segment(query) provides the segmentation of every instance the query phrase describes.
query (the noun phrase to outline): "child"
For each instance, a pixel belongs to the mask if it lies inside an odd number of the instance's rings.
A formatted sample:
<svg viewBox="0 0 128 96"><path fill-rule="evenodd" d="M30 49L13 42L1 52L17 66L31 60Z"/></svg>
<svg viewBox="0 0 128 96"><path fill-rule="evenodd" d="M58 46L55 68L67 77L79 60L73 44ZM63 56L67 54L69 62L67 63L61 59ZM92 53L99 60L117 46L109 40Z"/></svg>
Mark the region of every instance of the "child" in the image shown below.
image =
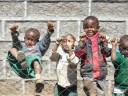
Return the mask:
<svg viewBox="0 0 128 96"><path fill-rule="evenodd" d="M115 85L114 92L113 96L128 96L128 89L127 91L128 85L128 35L124 35L120 38L119 45L119 51L116 51L117 43L118 45L118 40L116 38L112 40L112 49L111 58L116 70L115 71Z"/></svg>
<svg viewBox="0 0 128 96"><path fill-rule="evenodd" d="M39 41L40 36L40 32L37 29L33 28L28 29L25 33L24 40L24 42L22 42L18 39L18 35L19 35L18 31L16 31L18 27L17 25L13 25L10 27L12 39L13 41L13 47L8 53L8 54L7 58L12 68L17 74L19 76L23 78L34 78L35 76L37 86L38 88L38 83L43 82L41 79L41 69L42 71L41 64L41 59L44 54L47 50L50 44L50 37L54 31L53 26L53 25L49 20L48 25L48 31L46 35ZM38 91L40 90L35 90Z"/></svg>
<svg viewBox="0 0 128 96"><path fill-rule="evenodd" d="M84 19L83 24L83 28L85 33L81 33L80 37L80 41L76 47L75 49L76 55L77 56L81 59L81 68L80 73L81 71L81 75L83 78L83 82L85 91L87 91L86 95L87 94L89 96L102 96L106 94L105 92L107 87L106 88L105 82L106 84L105 78L106 80L107 70L107 66L105 58L106 56L110 56L111 51L108 47L108 44L106 39L105 36L104 36L98 32L99 27L100 28L98 19L94 16L88 16L88 17Z"/></svg>
<svg viewBox="0 0 128 96"><path fill-rule="evenodd" d="M50 58L52 61L56 61L57 63L57 77L58 81L56 85L54 91L55 89L54 96L78 96L77 93L77 70L76 70L78 62L79 62L79 60L75 55L73 50L75 41L76 41L75 37L71 34L69 34L67 35L62 38L57 39L56 42L56 43L53 49L52 50L52 54Z"/></svg>

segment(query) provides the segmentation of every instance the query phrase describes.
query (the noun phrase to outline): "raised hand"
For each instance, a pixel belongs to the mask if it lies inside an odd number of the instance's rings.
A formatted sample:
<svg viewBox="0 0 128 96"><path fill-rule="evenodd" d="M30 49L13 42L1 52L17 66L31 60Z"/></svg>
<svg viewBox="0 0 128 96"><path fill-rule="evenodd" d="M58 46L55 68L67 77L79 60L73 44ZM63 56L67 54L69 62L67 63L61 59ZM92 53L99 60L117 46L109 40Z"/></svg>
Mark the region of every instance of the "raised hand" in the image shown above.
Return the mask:
<svg viewBox="0 0 128 96"><path fill-rule="evenodd" d="M56 39L56 44L59 45L62 43L63 37L64 36L61 37Z"/></svg>
<svg viewBox="0 0 128 96"><path fill-rule="evenodd" d="M111 44L116 46L118 43L118 39L116 38L114 38L111 40Z"/></svg>
<svg viewBox="0 0 128 96"><path fill-rule="evenodd" d="M79 38L79 40L80 38L79 43L81 47L85 44L84 43L86 37L86 33L85 32L81 32Z"/></svg>
<svg viewBox="0 0 128 96"><path fill-rule="evenodd" d="M48 21L47 24L50 35L51 34L54 32L54 26L52 22L50 21Z"/></svg>
<svg viewBox="0 0 128 96"><path fill-rule="evenodd" d="M79 38L81 42L85 42L84 41L86 37L86 33L85 32L81 32L80 34L80 38Z"/></svg>
<svg viewBox="0 0 128 96"><path fill-rule="evenodd" d="M11 31L12 32L16 32L18 27L18 25L14 24L13 24L9 26L9 28Z"/></svg>
<svg viewBox="0 0 128 96"><path fill-rule="evenodd" d="M100 32L100 36L99 37L102 43L103 42L106 40L106 37L104 33Z"/></svg>

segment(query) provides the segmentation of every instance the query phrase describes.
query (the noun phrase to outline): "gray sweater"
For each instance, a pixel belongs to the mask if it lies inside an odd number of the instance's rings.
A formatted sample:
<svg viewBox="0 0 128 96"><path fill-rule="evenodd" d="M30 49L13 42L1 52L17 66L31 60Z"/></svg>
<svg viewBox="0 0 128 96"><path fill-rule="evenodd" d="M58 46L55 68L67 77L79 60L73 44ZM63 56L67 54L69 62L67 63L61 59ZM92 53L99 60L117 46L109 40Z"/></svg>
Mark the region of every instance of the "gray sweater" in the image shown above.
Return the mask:
<svg viewBox="0 0 128 96"><path fill-rule="evenodd" d="M21 42L18 38L18 34L19 36L18 32L13 32L15 33L11 33L12 38L13 42L13 48L17 48L15 49L20 50L24 52L26 56L29 56L36 55L40 57L42 57L45 53L49 47L50 43L50 35L48 31L46 35L45 33L45 36L38 42L33 46L34 47L30 49L26 47L24 42Z"/></svg>

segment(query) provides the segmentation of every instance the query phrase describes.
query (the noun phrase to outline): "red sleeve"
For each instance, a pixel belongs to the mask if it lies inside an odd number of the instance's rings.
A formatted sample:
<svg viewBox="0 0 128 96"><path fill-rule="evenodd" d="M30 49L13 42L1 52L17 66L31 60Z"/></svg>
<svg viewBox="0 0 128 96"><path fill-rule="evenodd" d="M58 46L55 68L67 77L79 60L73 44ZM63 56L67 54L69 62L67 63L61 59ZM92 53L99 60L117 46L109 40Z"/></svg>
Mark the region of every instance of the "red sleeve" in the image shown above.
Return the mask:
<svg viewBox="0 0 128 96"><path fill-rule="evenodd" d="M75 53L78 58L82 58L85 54L85 49L79 48L81 49L78 49Z"/></svg>

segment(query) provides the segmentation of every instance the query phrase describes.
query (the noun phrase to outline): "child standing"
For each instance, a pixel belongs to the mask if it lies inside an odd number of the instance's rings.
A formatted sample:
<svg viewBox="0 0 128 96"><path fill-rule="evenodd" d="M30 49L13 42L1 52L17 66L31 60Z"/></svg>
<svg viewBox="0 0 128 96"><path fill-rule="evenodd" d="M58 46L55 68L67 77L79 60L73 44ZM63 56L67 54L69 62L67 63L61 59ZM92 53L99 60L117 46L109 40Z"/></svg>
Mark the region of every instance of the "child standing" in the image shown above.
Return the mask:
<svg viewBox="0 0 128 96"><path fill-rule="evenodd" d="M75 41L76 40L74 36L71 34L69 34L67 35L62 38L57 39L56 42L56 43L53 49L52 50L52 54L50 58L53 61L57 62L57 78L58 80L56 86L55 84L55 89L54 96L78 96L77 93L77 70L76 70L78 62L79 62L79 60L75 55L73 50Z"/></svg>
<svg viewBox="0 0 128 96"><path fill-rule="evenodd" d="M116 38L112 40L112 49L111 58L116 70L115 71L115 86L113 96L128 96L128 35L124 35L120 38L119 45L119 51L116 51L117 43L118 45L118 40Z"/></svg>
<svg viewBox="0 0 128 96"><path fill-rule="evenodd" d="M106 89L107 88L105 84L106 82L107 68L107 66L105 58L106 56L110 56L111 51L108 47L108 44L106 39L105 36L101 36L103 35L99 33L98 30L100 28L99 24L99 20L94 16L88 16L88 17L84 19L83 23L83 27L85 34L83 33L81 33L80 37L80 41L78 45L76 46L75 50L76 54L81 60L81 68L80 73L81 71L81 77L82 75L83 79L84 88L87 93L85 93L89 96L103 96L107 93L105 93Z"/></svg>
<svg viewBox="0 0 128 96"><path fill-rule="evenodd" d="M10 27L13 44L13 47L8 53L7 59L9 62L12 68L17 74L19 76L23 78L34 78L35 76L36 82L36 88L41 83L43 83L43 80L41 80L41 69L42 71L41 64L41 59L44 54L47 50L50 44L50 37L54 31L53 26L53 25L49 20L48 25L48 31L46 35L39 41L40 36L40 32L37 29L33 28L28 29L25 33L24 40L24 42L21 42L18 38L19 32L17 30L18 26L17 25L13 25ZM39 91L38 88L37 88L37 92Z"/></svg>

